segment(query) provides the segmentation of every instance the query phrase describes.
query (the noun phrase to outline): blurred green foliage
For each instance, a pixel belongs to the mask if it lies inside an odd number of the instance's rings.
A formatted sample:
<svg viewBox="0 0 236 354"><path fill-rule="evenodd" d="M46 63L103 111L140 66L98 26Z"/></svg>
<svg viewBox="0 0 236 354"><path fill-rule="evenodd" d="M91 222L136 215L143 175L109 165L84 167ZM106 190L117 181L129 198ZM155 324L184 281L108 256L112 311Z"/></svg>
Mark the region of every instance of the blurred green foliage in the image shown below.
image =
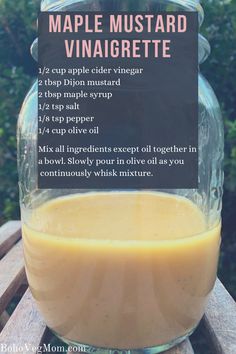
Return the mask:
<svg viewBox="0 0 236 354"><path fill-rule="evenodd" d="M36 21L39 5L39 1L32 0L32 1L27 0L11 1L1 0L0 3L0 223L11 218L19 218L17 177L16 160L16 126L17 116L22 102L32 80L32 76L36 75L36 66L30 55L30 45L36 35Z"/></svg>
<svg viewBox="0 0 236 354"><path fill-rule="evenodd" d="M33 78L36 74L36 65L30 55L30 45L36 36L36 20L39 7L39 0L20 0L16 1L6 0L0 0L0 224L8 219L19 218L16 160L16 121L21 104ZM224 238L220 266L221 277L232 294L236 297L236 218L234 214L236 209L236 0L203 0L202 2L205 12L205 20L201 31L209 39L212 49L211 57L200 67L203 73L211 83L221 103L225 125L226 150L225 163L225 185L223 219Z"/></svg>
<svg viewBox="0 0 236 354"><path fill-rule="evenodd" d="M223 206L223 238L219 271L220 277L230 292L236 299L236 219L235 215L236 207L236 0L204 0L202 2L205 13L205 18L202 32L210 42L212 50L211 54L207 61L201 67L201 71L207 78L213 87L220 102L224 119L225 133L225 176Z"/></svg>

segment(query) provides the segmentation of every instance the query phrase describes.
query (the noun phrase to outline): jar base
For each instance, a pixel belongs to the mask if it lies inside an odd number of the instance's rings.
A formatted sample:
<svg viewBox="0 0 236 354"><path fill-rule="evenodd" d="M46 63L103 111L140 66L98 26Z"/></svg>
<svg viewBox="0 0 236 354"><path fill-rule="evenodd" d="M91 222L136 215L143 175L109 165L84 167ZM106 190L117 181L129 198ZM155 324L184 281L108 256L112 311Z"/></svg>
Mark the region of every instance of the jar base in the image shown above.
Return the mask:
<svg viewBox="0 0 236 354"><path fill-rule="evenodd" d="M52 331L58 338L71 347L71 351L68 351L68 353L85 353L108 354L157 354L165 351L179 344L189 337L194 331L196 327L194 328L184 335L177 338L169 342L164 344L151 347L147 347L140 349L119 349L103 348L80 343L72 340L67 339L63 337L54 331L52 329Z"/></svg>

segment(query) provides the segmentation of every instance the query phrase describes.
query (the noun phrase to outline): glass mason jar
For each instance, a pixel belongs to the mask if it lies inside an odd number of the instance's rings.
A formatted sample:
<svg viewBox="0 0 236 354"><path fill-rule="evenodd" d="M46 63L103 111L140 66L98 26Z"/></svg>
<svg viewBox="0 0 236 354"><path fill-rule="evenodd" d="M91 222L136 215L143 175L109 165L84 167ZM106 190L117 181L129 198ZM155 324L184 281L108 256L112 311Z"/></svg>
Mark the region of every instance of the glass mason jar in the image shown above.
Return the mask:
<svg viewBox="0 0 236 354"><path fill-rule="evenodd" d="M111 353L158 353L175 345L191 334L203 315L206 302L215 282L220 242L222 188L223 178L222 164L223 154L223 129L219 105L212 89L199 71L199 156L198 189L110 191L39 189L37 185L37 124L38 118L37 95L37 81L33 85L25 99L20 113L18 125L18 160L20 200L23 230L24 252L27 276L33 296L49 328L65 342L80 345L84 352ZM43 0L41 6L43 11L191 11L198 10L200 26L203 20L203 11L198 0L80 0ZM199 34L199 63L203 62L209 54L209 43ZM32 55L37 57L37 41L32 47Z"/></svg>

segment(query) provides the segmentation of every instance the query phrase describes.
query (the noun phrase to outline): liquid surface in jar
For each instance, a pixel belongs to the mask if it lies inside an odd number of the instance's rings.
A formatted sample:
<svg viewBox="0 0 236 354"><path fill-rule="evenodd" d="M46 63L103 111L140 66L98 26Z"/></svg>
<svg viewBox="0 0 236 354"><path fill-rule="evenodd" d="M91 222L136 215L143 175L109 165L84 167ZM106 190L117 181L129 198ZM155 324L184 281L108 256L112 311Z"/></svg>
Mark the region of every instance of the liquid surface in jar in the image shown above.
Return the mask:
<svg viewBox="0 0 236 354"><path fill-rule="evenodd" d="M130 349L148 347L164 344L188 332L197 325L203 314L207 297L214 284L216 273L220 239L220 225L210 230L206 230L205 218L201 211L189 200L169 194L150 192L100 192L65 196L52 200L35 209L27 224L23 225L24 250L28 280L34 297L49 327L62 336L67 339L94 346L117 349Z"/></svg>

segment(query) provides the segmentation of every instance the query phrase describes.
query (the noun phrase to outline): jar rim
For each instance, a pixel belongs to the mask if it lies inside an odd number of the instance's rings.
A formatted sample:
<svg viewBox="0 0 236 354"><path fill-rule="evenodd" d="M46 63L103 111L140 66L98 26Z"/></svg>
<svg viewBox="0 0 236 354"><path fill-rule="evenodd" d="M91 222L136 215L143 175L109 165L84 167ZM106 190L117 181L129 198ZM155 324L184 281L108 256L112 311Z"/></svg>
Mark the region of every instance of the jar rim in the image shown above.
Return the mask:
<svg viewBox="0 0 236 354"><path fill-rule="evenodd" d="M81 2L83 0L41 0L41 11L59 11L63 9L63 7L71 5L77 3ZM174 3L178 5L182 5L184 7L189 10L201 12L200 7L201 9L200 0L167 0L170 2Z"/></svg>

